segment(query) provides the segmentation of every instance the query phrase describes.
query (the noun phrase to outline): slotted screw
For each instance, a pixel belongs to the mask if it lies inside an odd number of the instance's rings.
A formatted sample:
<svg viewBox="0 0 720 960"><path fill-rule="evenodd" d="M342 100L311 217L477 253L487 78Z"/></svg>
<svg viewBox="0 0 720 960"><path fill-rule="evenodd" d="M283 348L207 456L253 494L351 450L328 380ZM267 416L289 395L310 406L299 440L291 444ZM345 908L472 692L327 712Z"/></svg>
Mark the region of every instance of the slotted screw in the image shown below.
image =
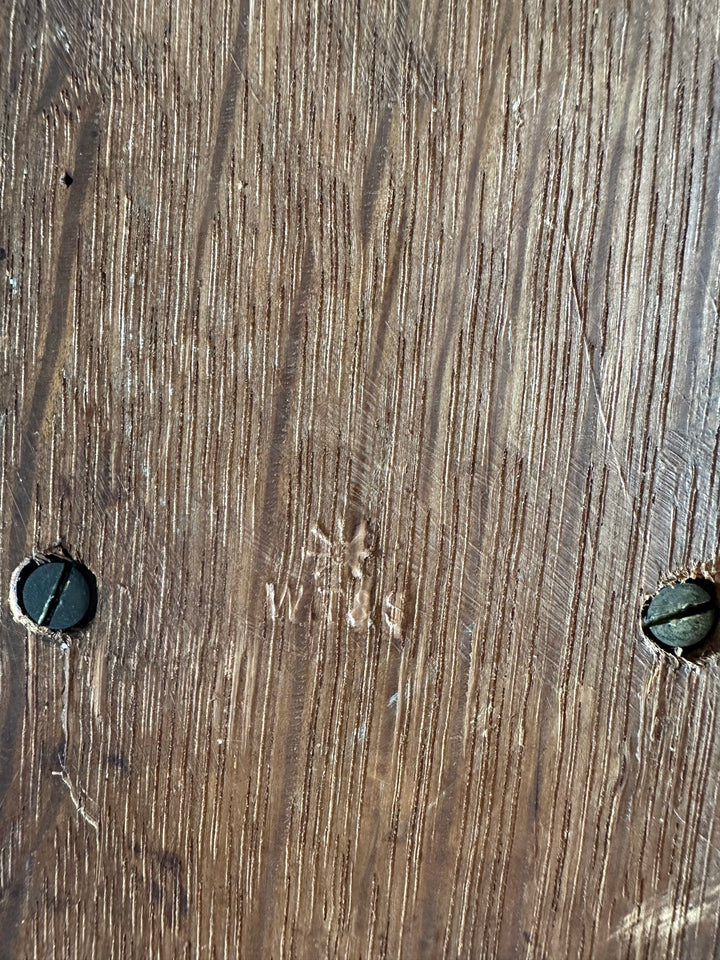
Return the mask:
<svg viewBox="0 0 720 960"><path fill-rule="evenodd" d="M21 584L18 598L23 612L37 625L57 631L64 631L89 622L94 614L96 602L96 590L95 579L85 567L71 560L58 559L47 562L35 564Z"/></svg>
<svg viewBox="0 0 720 960"><path fill-rule="evenodd" d="M717 619L718 609L714 585L708 581L682 581L662 587L647 606L643 616L643 628L648 635L667 647L685 649L695 646L709 637L713 630Z"/></svg>

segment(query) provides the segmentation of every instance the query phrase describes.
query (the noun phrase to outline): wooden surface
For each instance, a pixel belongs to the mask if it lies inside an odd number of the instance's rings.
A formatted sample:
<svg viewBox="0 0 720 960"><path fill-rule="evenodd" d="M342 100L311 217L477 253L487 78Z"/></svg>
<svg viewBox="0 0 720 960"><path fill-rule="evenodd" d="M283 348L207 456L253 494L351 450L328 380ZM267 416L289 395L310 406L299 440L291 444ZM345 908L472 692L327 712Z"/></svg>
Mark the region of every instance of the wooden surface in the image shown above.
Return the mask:
<svg viewBox="0 0 720 960"><path fill-rule="evenodd" d="M0 24L0 398L2 594L21 559L60 542L99 577L98 618L65 649L24 632L3 602L0 653L0 958L493 958L677 958L720 957L720 665L713 652L684 664L652 649L637 627L642 600L665 577L700 569L716 574L719 530L720 18L712 0L478 2L447 0L104 2L6 0Z"/></svg>

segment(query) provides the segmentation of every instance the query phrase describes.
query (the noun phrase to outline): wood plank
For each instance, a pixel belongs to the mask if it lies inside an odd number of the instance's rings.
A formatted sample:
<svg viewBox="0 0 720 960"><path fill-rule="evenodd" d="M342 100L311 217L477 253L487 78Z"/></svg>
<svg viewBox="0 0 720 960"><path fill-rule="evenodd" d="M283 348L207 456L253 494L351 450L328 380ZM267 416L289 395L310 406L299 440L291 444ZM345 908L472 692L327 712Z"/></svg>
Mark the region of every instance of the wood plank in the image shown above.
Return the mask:
<svg viewBox="0 0 720 960"><path fill-rule="evenodd" d="M26 632L3 604L0 655L0 950L2 957L543 958L703 958L720 955L719 676L715 649L684 663L654 649L638 630L642 601L663 579L697 572L718 577L719 295L718 9L709 0L479 3L447 1L124 3L49 0L41 8L11 0L0 25L1 524L3 590L22 558L60 543L97 574L101 597L95 622L63 648Z"/></svg>

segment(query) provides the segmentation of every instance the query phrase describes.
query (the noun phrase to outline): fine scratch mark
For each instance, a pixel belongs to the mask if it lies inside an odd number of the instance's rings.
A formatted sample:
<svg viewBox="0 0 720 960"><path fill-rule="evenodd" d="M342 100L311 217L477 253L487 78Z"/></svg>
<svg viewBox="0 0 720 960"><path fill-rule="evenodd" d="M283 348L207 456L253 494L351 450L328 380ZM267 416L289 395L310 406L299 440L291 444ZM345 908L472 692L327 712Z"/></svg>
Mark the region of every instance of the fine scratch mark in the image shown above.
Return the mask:
<svg viewBox="0 0 720 960"><path fill-rule="evenodd" d="M65 768L58 771L52 771L52 776L60 777L68 789L70 794L71 800L79 815L98 833L99 829L99 821L90 815L85 808L84 801L80 799L72 783L65 770Z"/></svg>
<svg viewBox="0 0 720 960"><path fill-rule="evenodd" d="M99 827L99 821L90 815L85 808L85 802L81 800L68 775L66 765L69 739L68 730L68 716L70 689L70 661L71 647L69 643L63 642L61 646L63 651L63 672L64 682L62 696L61 725L63 734L62 750L59 756L60 770L51 772L53 776L60 777L68 789L73 803L79 815L98 833Z"/></svg>
<svg viewBox="0 0 720 960"><path fill-rule="evenodd" d="M63 735L63 741L62 752L60 760L63 771L66 767L68 744L68 716L69 700L70 678L70 646L67 642L63 642L62 646L63 652L63 686L62 699L61 724Z"/></svg>
<svg viewBox="0 0 720 960"><path fill-rule="evenodd" d="M577 315L577 322L581 337L585 357L589 372L591 385L596 398L600 418L605 436L613 457L621 485L631 507L635 520L639 523L639 518L634 500L631 496L625 475L622 468L621 462L613 442L605 409L603 403L600 388L590 352L585 326L583 313L580 303L571 239L568 232L567 217L564 226L565 245L571 280L571 289Z"/></svg>
<svg viewBox="0 0 720 960"><path fill-rule="evenodd" d="M718 896L720 892L720 882L706 891L704 898L699 902L684 909L670 892L638 907L629 913L611 934L610 939L630 936L645 939L650 936L661 938L665 938L671 934L677 934L686 927L695 926L700 923L704 912L706 916L715 917Z"/></svg>

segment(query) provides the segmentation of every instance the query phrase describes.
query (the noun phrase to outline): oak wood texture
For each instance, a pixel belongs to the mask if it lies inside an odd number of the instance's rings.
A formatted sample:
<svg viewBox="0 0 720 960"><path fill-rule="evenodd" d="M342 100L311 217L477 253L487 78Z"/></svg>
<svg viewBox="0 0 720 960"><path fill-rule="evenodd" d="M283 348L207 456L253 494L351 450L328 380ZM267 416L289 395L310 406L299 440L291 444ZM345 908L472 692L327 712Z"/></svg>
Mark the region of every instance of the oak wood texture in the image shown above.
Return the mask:
<svg viewBox="0 0 720 960"><path fill-rule="evenodd" d="M3 602L0 650L0 955L4 958L527 958L707 958L720 956L720 664L712 651L683 664L653 649L638 631L641 602L665 577L718 569L719 302L719 13L711 0L402 1L7 1L0 23L0 364L0 531L3 595L22 558L60 543L96 573L101 595L95 623L63 648L26 632Z"/></svg>

